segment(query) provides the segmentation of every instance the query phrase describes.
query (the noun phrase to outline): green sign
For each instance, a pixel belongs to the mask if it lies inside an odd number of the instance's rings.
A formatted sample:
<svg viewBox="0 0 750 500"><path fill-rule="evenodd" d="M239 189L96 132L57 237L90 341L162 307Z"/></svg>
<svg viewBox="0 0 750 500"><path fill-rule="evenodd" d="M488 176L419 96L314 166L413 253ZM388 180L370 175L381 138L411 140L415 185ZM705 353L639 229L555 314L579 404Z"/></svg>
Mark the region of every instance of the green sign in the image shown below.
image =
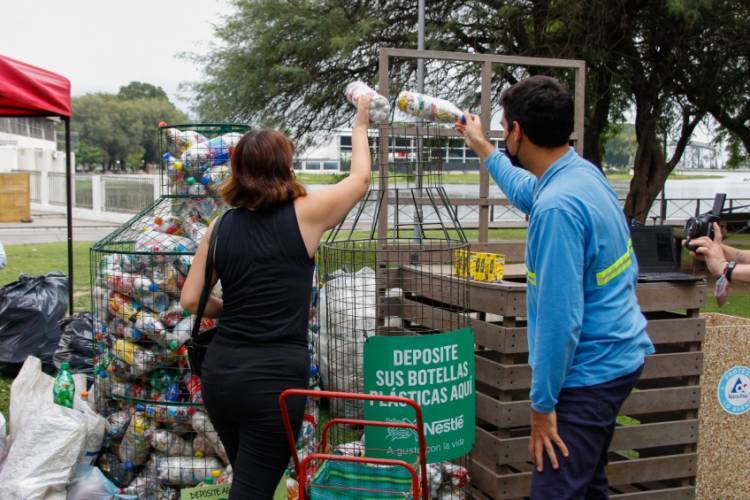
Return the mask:
<svg viewBox="0 0 750 500"><path fill-rule="evenodd" d="M470 453L475 439L475 402L474 341L472 329L467 328L448 333L398 337L376 336L368 339L364 346L364 388L368 394L400 396L415 400L422 408L427 448L427 462L432 463L452 459ZM364 428L367 457L400 459L410 462L415 461L418 449L415 431L394 428L369 426ZM365 402L364 417L368 420L415 423L414 409L410 406L385 402Z"/></svg>
<svg viewBox="0 0 750 500"><path fill-rule="evenodd" d="M210 485L186 489L182 489L180 499L183 500L228 500L231 483L222 483L224 484Z"/></svg>

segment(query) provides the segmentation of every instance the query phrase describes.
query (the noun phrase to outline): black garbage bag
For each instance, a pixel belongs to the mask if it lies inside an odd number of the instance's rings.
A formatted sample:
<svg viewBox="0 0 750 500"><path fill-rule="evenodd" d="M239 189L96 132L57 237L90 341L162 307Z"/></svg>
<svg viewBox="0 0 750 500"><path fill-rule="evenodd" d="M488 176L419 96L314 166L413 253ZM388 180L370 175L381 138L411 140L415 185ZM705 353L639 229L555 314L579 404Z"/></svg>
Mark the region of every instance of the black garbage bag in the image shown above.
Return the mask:
<svg viewBox="0 0 750 500"><path fill-rule="evenodd" d="M28 356L32 355L40 358L43 363L48 365L52 363L53 354L59 342L61 334L57 323L64 317L68 307L68 277L62 273L49 273L43 276L32 276L21 274L18 280L0 288L0 367L8 374L15 374Z"/></svg>
<svg viewBox="0 0 750 500"><path fill-rule="evenodd" d="M93 317L90 312L82 312L62 319L59 323L61 334L59 343L53 357L55 366L59 369L61 362L68 362L72 373L84 373L91 377L93 373L93 359L95 352L94 328Z"/></svg>

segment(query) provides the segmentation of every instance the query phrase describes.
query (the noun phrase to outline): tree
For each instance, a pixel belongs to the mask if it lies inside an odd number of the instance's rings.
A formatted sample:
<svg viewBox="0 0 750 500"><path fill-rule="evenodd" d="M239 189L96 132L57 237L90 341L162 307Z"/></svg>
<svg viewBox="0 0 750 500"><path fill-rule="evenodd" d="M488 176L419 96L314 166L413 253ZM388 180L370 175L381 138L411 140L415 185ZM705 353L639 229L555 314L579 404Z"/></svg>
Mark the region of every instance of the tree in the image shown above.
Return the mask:
<svg viewBox="0 0 750 500"><path fill-rule="evenodd" d="M161 88L138 82L134 82L121 88L119 94L89 94L73 98L73 129L78 132L81 144L78 153L80 157L82 147L85 154L95 150L101 155L100 161L111 170L119 161L120 166L136 169L141 168L143 164L157 163L161 156L157 126L160 121L171 123L185 122L188 118L170 102Z"/></svg>
<svg viewBox="0 0 750 500"><path fill-rule="evenodd" d="M105 154L103 150L97 146L93 146L84 141L80 141L76 153L76 162L87 167L103 164Z"/></svg>
<svg viewBox="0 0 750 500"><path fill-rule="evenodd" d="M722 19L712 14L716 5L732 7L730 0L556 0L478 0L471 2L438 0L430 2L426 15L427 49L435 49L583 59L587 62L587 84L584 156L596 164L601 165L603 136L611 120L622 121L623 110L635 107L638 146L634 161L635 174L625 208L629 217L642 219L681 156L695 126L711 111L707 105L688 95L679 83L691 79L700 86L708 75L695 75L695 55L709 50L718 42L709 33L723 30ZM198 101L197 110L203 118L237 120L282 127L299 137L311 131L338 127L349 121L353 110L342 98L343 85L357 78L375 84L377 73L377 46L415 47L416 2L337 0L290 2L279 0L232 0L236 12L215 30L221 44L207 56L195 58L204 65L205 79L192 85ZM458 101L459 105L477 105L479 68L475 64L428 64L426 87ZM541 68L525 69L494 65L493 84L498 93L506 85L532 73L545 71L571 84L570 73ZM414 82L415 61L398 61L390 69L393 93ZM673 156L665 158L661 139L670 130L677 140Z"/></svg>
<svg viewBox="0 0 750 500"><path fill-rule="evenodd" d="M603 136L604 144L604 150L603 163L608 167L622 169L629 168L632 164L631 158L635 156L637 142L635 138L635 132L633 124L611 124L606 132Z"/></svg>
<svg viewBox="0 0 750 500"><path fill-rule="evenodd" d="M169 100L165 91L160 87L142 82L134 81L120 88L117 95L122 99L128 100L141 99L156 99L165 101Z"/></svg>

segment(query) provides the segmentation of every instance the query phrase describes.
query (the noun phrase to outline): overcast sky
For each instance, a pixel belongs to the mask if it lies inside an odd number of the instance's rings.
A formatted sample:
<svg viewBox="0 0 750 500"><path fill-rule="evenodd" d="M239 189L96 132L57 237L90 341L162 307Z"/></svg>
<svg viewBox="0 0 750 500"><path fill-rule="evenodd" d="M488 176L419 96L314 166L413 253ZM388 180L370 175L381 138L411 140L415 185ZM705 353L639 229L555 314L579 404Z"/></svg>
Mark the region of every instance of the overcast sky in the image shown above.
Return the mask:
<svg viewBox="0 0 750 500"><path fill-rule="evenodd" d="M213 37L212 25L220 22L222 17L231 11L225 0L19 0L0 0L0 16L4 23L0 35L0 53L61 74L71 80L73 96L93 92L117 92L118 88L134 80L160 85L180 107L187 111L191 103L176 100L180 82L197 79L200 74L199 69L189 61L176 58L177 54L185 51L205 53Z"/></svg>
<svg viewBox="0 0 750 500"><path fill-rule="evenodd" d="M213 25L221 23L222 18L232 10L225 0L0 0L0 16L4 23L0 35L0 53L61 74L71 80L73 96L93 92L114 92L131 81L142 81L161 86L175 103L185 111L190 111L190 102L179 99L178 87L181 82L195 80L200 77L200 69L191 62L177 57L180 52L207 53L213 38ZM694 140L707 141L712 134L709 127L700 125L694 135Z"/></svg>

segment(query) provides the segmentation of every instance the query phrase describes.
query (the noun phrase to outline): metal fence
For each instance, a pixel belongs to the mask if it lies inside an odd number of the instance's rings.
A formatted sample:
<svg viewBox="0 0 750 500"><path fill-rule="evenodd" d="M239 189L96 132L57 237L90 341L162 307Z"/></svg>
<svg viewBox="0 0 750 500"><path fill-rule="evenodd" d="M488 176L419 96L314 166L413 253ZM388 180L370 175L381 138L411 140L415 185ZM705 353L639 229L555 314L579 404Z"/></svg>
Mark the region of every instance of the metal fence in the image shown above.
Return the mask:
<svg viewBox="0 0 750 500"><path fill-rule="evenodd" d="M62 206L66 205L66 177L65 173L55 172L48 172L49 204Z"/></svg>
<svg viewBox="0 0 750 500"><path fill-rule="evenodd" d="M75 177L75 195L74 193L75 206L80 208L93 209L93 181L91 175L84 175L76 174Z"/></svg>
<svg viewBox="0 0 750 500"><path fill-rule="evenodd" d="M30 201L34 203L41 203L41 176L39 171L19 169L18 168L17 172L29 173L30 191Z"/></svg>
<svg viewBox="0 0 750 500"><path fill-rule="evenodd" d="M136 213L143 209L154 201L154 188L155 178L151 177L129 176L112 176L104 175L102 179L103 202L102 207L104 211L132 213Z"/></svg>

